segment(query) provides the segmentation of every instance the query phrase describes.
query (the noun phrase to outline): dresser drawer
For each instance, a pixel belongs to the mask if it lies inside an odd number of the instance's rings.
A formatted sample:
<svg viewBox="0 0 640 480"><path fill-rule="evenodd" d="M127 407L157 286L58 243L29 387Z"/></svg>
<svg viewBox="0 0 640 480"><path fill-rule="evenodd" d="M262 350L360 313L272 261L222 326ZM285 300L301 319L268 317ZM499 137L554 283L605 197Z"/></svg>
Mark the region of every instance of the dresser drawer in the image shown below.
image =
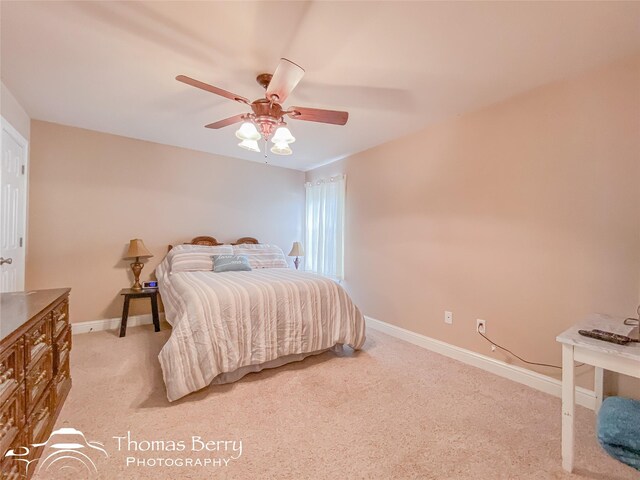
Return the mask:
<svg viewBox="0 0 640 480"><path fill-rule="evenodd" d="M62 334L69 324L69 306L68 299L66 299L60 303L52 310L51 319L51 327L54 341Z"/></svg>
<svg viewBox="0 0 640 480"><path fill-rule="evenodd" d="M9 446L8 450L12 449L17 456L4 457L0 458L0 470L1 474L0 478L4 480L17 480L26 478L26 473L25 462L17 460L17 458L26 458L22 455L26 453L25 446L24 437L22 433L20 433Z"/></svg>
<svg viewBox="0 0 640 480"><path fill-rule="evenodd" d="M29 418L26 432L27 440L30 445L46 442L49 434L51 424L54 419L55 410L53 402L54 400L52 388L47 388L41 399L35 406L32 413Z"/></svg>
<svg viewBox="0 0 640 480"><path fill-rule="evenodd" d="M25 359L27 372L32 369L34 364L39 361L40 357L45 352L50 349L52 343L51 334L51 313L48 313L35 323L35 324L25 335Z"/></svg>
<svg viewBox="0 0 640 480"><path fill-rule="evenodd" d="M15 441L19 431L24 426L24 388L20 387L0 408L0 460Z"/></svg>
<svg viewBox="0 0 640 480"><path fill-rule="evenodd" d="M27 375L25 380L26 388L26 409L27 415L30 415L36 403L46 388L53 377L52 358L52 353L50 347L40 358Z"/></svg>
<svg viewBox="0 0 640 480"><path fill-rule="evenodd" d="M53 381L52 387L54 398L54 404L57 408L66 397L71 387L71 381L69 363L68 355L67 360L61 364L58 372Z"/></svg>
<svg viewBox="0 0 640 480"><path fill-rule="evenodd" d="M70 352L72 343L72 331L70 326L67 326L66 328L59 336L55 341L54 346L54 374L57 374L61 366L68 362Z"/></svg>
<svg viewBox="0 0 640 480"><path fill-rule="evenodd" d="M19 341L9 347L0 354L0 405L2 405L6 399L14 393L24 375L23 366L23 342L21 338Z"/></svg>
<svg viewBox="0 0 640 480"><path fill-rule="evenodd" d="M4 480L19 480L25 478L23 471L24 467L23 466L24 462L18 461L12 458L6 458L2 464L1 471L2 476L0 477Z"/></svg>

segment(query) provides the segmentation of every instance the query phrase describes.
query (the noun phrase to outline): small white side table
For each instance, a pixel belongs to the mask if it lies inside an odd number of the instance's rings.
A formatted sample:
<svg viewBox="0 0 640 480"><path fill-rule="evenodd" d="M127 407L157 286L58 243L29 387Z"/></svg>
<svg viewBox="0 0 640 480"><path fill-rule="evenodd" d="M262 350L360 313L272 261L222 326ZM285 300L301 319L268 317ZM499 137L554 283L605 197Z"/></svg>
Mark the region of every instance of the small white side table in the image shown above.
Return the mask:
<svg viewBox="0 0 640 480"><path fill-rule="evenodd" d="M603 400L603 370L608 370L635 377L640 378L640 343L632 343L624 346L582 336L577 331L581 329L598 329L637 337L637 328L624 325L624 319L597 314L592 314L583 322L574 326L557 336L556 340L562 344L562 466L567 472L572 472L574 464L574 441L575 437L574 426L575 402L575 361L595 366L596 414Z"/></svg>

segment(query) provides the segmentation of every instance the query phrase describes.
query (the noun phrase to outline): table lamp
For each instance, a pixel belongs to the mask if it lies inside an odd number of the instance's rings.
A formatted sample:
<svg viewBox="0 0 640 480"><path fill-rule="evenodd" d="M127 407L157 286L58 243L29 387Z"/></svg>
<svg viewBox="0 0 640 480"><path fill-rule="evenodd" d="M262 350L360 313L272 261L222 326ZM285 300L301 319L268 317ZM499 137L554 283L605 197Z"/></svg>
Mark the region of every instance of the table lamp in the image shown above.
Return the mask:
<svg viewBox="0 0 640 480"><path fill-rule="evenodd" d="M140 262L140 258L149 258L153 256L148 250L141 239L132 239L130 242L129 247L124 259L128 259L135 258L135 262L131 263L130 265L134 275L135 281L131 288L132 290L141 291L142 287L139 281L140 274L144 265Z"/></svg>
<svg viewBox="0 0 640 480"><path fill-rule="evenodd" d="M294 263L296 270L299 268L300 259L298 258L304 256L304 250L300 242L294 242L291 250L288 256L292 257L294 256L296 257L294 261Z"/></svg>

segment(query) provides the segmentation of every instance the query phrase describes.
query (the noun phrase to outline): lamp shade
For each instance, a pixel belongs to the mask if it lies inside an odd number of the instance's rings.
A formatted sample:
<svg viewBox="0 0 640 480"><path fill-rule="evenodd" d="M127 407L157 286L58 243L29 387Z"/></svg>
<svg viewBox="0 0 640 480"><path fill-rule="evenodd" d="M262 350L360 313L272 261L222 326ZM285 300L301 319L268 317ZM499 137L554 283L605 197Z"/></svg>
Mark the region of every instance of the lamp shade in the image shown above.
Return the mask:
<svg viewBox="0 0 640 480"><path fill-rule="evenodd" d="M288 256L293 256L297 257L304 256L304 250L300 242L294 242L291 250Z"/></svg>
<svg viewBox="0 0 640 480"><path fill-rule="evenodd" d="M128 250L124 258L135 258L139 257L144 258L148 258L153 256L148 250L141 239L131 239Z"/></svg>

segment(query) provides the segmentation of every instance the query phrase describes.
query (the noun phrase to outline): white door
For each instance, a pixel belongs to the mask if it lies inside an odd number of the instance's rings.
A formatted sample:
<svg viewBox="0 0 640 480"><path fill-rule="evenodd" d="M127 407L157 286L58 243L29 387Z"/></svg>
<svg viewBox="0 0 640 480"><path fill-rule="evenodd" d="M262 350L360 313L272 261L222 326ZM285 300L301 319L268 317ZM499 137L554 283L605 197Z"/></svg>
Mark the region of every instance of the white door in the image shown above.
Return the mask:
<svg viewBox="0 0 640 480"><path fill-rule="evenodd" d="M28 145L27 141L2 117L2 133L0 146L2 153L0 176L0 292L7 292L24 290L25 273L25 243L27 187L26 176Z"/></svg>

